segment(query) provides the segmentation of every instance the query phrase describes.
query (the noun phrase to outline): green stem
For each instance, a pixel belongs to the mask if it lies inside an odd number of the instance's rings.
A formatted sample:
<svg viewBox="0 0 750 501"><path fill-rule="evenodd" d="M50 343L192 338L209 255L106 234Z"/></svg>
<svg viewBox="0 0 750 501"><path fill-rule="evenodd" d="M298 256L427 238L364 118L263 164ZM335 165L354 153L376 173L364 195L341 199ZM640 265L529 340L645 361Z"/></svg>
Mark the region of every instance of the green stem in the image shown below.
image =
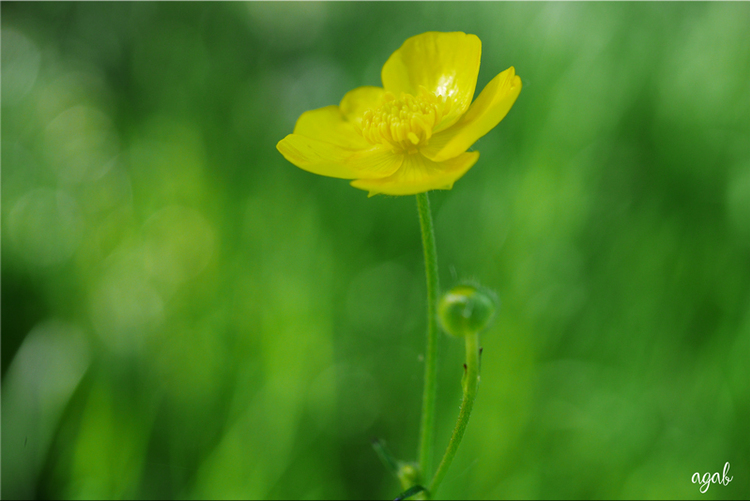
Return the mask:
<svg viewBox="0 0 750 501"><path fill-rule="evenodd" d="M467 333L465 337L466 345L466 368L463 383L463 399L458 419L447 449L431 483L428 489L430 493L434 494L442 481L457 451L467 426L477 392L479 380L479 333Z"/></svg>
<svg viewBox="0 0 750 501"><path fill-rule="evenodd" d="M437 363L438 341L437 314L437 302L439 289L437 259L433 225L430 208L429 199L427 193L416 194L423 243L426 273L428 307L427 344L425 358L425 370L419 450L419 463L421 475L425 482L431 476L434 439L435 407L437 382Z"/></svg>

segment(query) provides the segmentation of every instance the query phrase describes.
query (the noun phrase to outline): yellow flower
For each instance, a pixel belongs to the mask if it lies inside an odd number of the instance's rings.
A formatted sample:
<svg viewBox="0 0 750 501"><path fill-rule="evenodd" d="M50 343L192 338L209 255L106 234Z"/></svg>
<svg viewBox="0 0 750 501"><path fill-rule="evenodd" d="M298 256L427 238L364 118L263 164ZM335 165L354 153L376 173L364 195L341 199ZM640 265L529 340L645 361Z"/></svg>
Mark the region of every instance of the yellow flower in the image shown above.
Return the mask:
<svg viewBox="0 0 750 501"><path fill-rule="evenodd" d="M458 32L428 32L409 38L386 62L381 73L383 87L363 86L348 92L339 104L305 112L298 119L294 131L277 144L277 148L287 160L306 171L325 176L355 180L350 185L370 192L369 196L381 193L391 195L410 195L437 189L448 189L476 163L480 153L466 151L478 140L498 124L511 108L521 90L521 81L512 67L497 75L472 103L480 65L481 42L477 36Z"/></svg>

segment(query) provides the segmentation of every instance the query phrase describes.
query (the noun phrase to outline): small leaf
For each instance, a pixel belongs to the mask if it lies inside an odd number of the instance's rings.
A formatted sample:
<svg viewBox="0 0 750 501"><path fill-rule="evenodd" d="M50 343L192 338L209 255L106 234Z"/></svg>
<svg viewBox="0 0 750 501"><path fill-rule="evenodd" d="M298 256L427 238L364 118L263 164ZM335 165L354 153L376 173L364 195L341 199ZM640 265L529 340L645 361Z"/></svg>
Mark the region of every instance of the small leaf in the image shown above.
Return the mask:
<svg viewBox="0 0 750 501"><path fill-rule="evenodd" d="M401 501L421 492L427 492L427 489L419 485L415 485L400 494L394 501Z"/></svg>
<svg viewBox="0 0 750 501"><path fill-rule="evenodd" d="M391 473L397 476L399 471L399 461L397 461L386 447L383 441L377 438L373 438L371 442L373 448L385 466Z"/></svg>

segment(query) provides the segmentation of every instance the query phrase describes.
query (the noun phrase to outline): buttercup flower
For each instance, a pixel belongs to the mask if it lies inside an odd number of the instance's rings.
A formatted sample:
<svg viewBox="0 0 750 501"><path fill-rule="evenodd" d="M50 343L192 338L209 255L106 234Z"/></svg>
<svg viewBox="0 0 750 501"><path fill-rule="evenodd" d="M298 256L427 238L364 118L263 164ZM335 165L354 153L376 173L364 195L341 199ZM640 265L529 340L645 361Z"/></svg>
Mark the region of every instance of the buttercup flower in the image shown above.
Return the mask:
<svg viewBox="0 0 750 501"><path fill-rule="evenodd" d="M498 124L509 111L520 92L522 85L512 66L491 80L472 104L480 64L481 42L477 36L458 32L428 32L409 38L386 62L381 73L383 87L363 86L348 92L339 104L305 112L299 118L293 132L278 143L277 148L287 160L306 171L325 176L355 180L350 185L376 194L409 195L436 189L448 189L476 163L480 153L466 151L478 140Z"/></svg>

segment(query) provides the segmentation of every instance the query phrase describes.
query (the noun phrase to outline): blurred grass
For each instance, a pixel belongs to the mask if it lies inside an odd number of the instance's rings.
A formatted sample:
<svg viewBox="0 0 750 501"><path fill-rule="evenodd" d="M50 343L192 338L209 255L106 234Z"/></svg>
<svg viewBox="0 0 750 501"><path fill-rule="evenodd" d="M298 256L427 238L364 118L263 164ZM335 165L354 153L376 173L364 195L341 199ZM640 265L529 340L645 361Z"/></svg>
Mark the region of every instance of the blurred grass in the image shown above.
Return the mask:
<svg viewBox="0 0 750 501"><path fill-rule="evenodd" d="M381 436L401 459L414 460L420 406L425 297L418 224L413 197L370 199L344 182L308 174L287 163L274 148L304 110L337 103L346 91L360 85L378 85L382 62L409 36L430 30L475 32L484 43L478 88L512 64L524 81L524 91L504 122L475 145L483 158L451 191L432 194L443 288L470 277L498 291L502 304L496 324L483 338L482 383L471 424L440 495L449 498L748 498L750 494L750 259L750 5L715 3L52 3L2 4L2 489L7 498L392 498L399 490L370 449L369 438ZM445 337L442 350L437 450L446 444L460 404L461 345ZM730 461L734 480L700 495L690 476L720 470Z"/></svg>

